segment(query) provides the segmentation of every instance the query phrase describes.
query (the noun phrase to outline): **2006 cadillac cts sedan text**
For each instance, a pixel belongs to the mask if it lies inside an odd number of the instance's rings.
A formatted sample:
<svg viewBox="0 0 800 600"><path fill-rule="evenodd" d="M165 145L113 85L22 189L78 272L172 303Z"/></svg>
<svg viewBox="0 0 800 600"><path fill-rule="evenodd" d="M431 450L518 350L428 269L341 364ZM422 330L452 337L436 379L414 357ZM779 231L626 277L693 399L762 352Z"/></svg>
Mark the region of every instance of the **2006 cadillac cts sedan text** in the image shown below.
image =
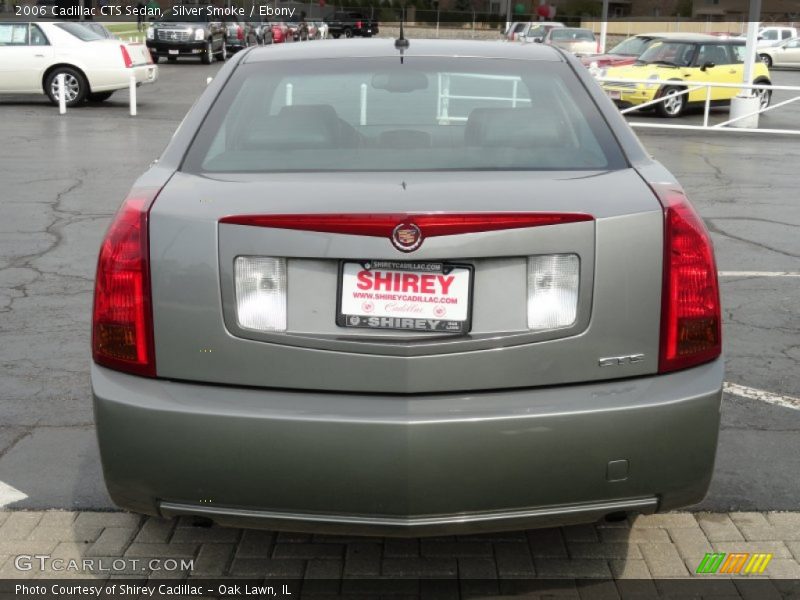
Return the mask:
<svg viewBox="0 0 800 600"><path fill-rule="evenodd" d="M414 535L535 527L586 521L620 513L668 510L700 501L708 488L716 450L723 372L718 285L712 246L706 230L675 179L648 155L582 64L557 48L481 42L411 40L408 49L390 40L362 40L245 50L224 66L183 122L159 161L138 179L107 233L100 252L94 302L92 379L98 437L107 487L118 506L146 514L204 516L222 524L326 532Z"/></svg>

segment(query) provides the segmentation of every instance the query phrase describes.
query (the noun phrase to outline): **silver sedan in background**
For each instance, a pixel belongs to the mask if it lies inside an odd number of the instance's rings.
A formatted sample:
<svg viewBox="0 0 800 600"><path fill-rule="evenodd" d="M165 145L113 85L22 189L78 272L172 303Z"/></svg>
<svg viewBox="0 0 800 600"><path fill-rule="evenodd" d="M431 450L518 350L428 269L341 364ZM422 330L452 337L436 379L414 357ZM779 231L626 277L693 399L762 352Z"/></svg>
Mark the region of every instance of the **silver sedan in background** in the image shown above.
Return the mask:
<svg viewBox="0 0 800 600"><path fill-rule="evenodd" d="M222 524L320 532L415 535L537 527L594 520L608 515L669 510L701 501L709 485L716 451L723 372L719 294L713 250L706 228L672 175L648 155L612 104L578 60L559 48L483 42L373 39L245 49L223 67L188 114L159 161L138 179L114 220L100 249L94 301L92 387L103 468L110 495L123 508L156 516L203 516Z"/></svg>

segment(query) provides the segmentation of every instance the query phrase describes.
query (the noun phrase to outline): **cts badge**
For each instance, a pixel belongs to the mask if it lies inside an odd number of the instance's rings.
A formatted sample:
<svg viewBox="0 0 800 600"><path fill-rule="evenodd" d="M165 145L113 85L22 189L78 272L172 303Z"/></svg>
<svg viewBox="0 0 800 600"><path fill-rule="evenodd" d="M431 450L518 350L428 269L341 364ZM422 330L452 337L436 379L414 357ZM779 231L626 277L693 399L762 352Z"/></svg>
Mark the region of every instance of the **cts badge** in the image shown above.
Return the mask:
<svg viewBox="0 0 800 600"><path fill-rule="evenodd" d="M394 246L399 250L405 252L410 252L419 248L423 240L422 232L418 226L412 223L401 223L395 227L390 238Z"/></svg>

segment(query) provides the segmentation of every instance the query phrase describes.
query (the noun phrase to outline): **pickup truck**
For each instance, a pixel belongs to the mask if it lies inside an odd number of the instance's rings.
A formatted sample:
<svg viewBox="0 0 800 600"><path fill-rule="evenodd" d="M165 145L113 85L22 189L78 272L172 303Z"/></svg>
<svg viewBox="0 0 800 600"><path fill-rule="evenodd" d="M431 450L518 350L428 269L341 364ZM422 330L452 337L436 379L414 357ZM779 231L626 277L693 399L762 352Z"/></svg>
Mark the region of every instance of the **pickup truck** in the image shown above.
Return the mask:
<svg viewBox="0 0 800 600"><path fill-rule="evenodd" d="M358 12L337 12L326 18L325 22L328 26L328 34L337 39L342 35L347 38L356 36L367 37L371 37L378 34L378 22L371 19Z"/></svg>
<svg viewBox="0 0 800 600"><path fill-rule="evenodd" d="M165 57L173 63L180 57L191 56L200 58L203 63L211 64L215 56L223 62L227 57L227 32L226 23L218 20L212 20L204 14L195 15L169 15L162 19L153 23L148 27L146 35L146 43L155 63L159 63L160 58Z"/></svg>

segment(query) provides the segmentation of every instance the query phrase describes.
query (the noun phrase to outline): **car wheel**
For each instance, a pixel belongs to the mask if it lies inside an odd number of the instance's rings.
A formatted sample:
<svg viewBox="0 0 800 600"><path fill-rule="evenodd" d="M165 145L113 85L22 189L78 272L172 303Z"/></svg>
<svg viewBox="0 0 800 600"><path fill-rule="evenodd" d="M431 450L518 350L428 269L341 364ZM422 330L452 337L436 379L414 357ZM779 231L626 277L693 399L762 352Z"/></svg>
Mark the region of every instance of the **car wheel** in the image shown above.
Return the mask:
<svg viewBox="0 0 800 600"><path fill-rule="evenodd" d="M223 62L227 60L228 56L227 47L226 43L223 39L222 47L221 50L217 55L218 60L223 61Z"/></svg>
<svg viewBox="0 0 800 600"><path fill-rule="evenodd" d="M349 28L348 28L344 30L344 36L347 38L352 38L353 36L353 31Z"/></svg>
<svg viewBox="0 0 800 600"><path fill-rule="evenodd" d="M759 106L761 110L765 109L770 106L771 100L772 90L764 89L757 89L753 91L759 100ZM770 85L770 81L761 79L754 82L754 83L764 85Z"/></svg>
<svg viewBox="0 0 800 600"><path fill-rule="evenodd" d="M213 52L212 41L207 41L205 50L201 58L202 63L207 65L212 63L213 57Z"/></svg>
<svg viewBox="0 0 800 600"><path fill-rule="evenodd" d="M102 102L110 98L114 92L111 91L104 92L90 93L86 96L89 102Z"/></svg>
<svg viewBox="0 0 800 600"><path fill-rule="evenodd" d="M758 56L762 63L763 63L769 68L771 68L773 64L772 58L767 54L762 54Z"/></svg>
<svg viewBox="0 0 800 600"><path fill-rule="evenodd" d="M656 110L660 117L675 118L682 115L686 106L686 94L680 94L684 88L676 87L666 87L661 95L662 101L656 105Z"/></svg>
<svg viewBox="0 0 800 600"><path fill-rule="evenodd" d="M78 105L84 101L88 92L88 86L82 73L75 69L68 67L58 67L49 73L45 82L45 90L47 95L54 104L58 104L59 100L58 95L58 74L64 74L65 84L65 92L66 106L71 107Z"/></svg>

